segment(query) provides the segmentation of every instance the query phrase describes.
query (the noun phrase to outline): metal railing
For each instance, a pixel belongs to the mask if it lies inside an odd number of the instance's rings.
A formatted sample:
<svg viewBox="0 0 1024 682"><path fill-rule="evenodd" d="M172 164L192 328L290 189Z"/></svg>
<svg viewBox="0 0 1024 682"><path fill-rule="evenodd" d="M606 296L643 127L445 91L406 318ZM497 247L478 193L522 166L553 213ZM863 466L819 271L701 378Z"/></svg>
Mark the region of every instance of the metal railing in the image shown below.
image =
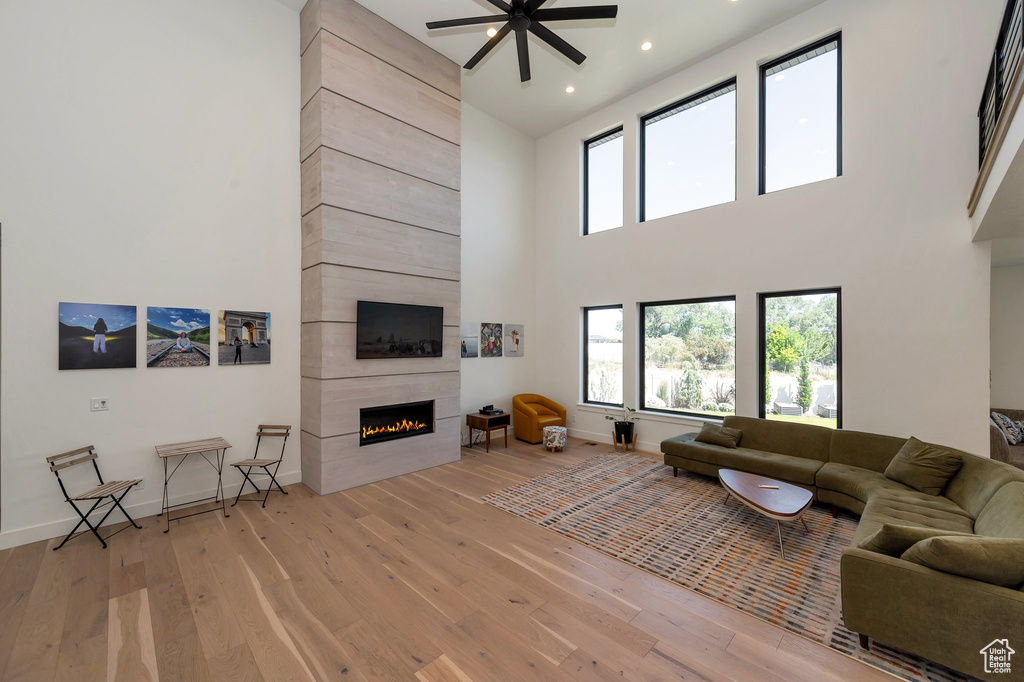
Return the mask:
<svg viewBox="0 0 1024 682"><path fill-rule="evenodd" d="M983 163L1013 80L1024 53L1024 0L1008 0L1001 24L991 65L988 73L979 111L979 166Z"/></svg>

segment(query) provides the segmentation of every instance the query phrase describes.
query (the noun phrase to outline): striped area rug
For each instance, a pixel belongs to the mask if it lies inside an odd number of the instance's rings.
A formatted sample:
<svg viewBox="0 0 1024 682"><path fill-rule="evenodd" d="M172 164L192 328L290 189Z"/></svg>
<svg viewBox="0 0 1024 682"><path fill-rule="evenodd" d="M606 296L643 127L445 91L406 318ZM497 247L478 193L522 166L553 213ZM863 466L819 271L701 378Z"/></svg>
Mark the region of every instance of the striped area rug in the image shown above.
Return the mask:
<svg viewBox="0 0 1024 682"><path fill-rule="evenodd" d="M843 627L840 602L840 559L843 548L851 544L858 523L855 516L843 513L836 519L823 507L813 506L803 515L810 532L805 533L800 524L783 524L786 559L781 558L775 523L734 500L726 501L726 494L715 479L682 472L674 479L670 467L646 456L607 453L483 497L483 501L806 638L818 642L907 680L935 682L962 682L973 679L903 651L873 642L869 653L859 647L858 636Z"/></svg>

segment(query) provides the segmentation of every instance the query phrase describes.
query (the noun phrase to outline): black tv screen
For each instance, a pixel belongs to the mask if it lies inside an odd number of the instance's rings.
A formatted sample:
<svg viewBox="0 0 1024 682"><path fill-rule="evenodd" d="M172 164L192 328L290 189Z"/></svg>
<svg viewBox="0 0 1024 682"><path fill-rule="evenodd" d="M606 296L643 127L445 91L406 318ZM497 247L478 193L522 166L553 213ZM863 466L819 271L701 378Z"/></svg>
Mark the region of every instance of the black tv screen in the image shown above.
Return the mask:
<svg viewBox="0 0 1024 682"><path fill-rule="evenodd" d="M393 358L442 357L443 311L441 307L357 301L357 359L382 359Z"/></svg>

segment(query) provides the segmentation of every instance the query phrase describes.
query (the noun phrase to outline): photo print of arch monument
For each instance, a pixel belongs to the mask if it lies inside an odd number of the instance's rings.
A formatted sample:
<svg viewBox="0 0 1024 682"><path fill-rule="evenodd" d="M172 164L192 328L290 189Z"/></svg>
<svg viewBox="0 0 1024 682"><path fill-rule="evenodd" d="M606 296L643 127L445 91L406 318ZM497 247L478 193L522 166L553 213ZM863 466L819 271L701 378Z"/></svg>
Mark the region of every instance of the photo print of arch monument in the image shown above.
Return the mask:
<svg viewBox="0 0 1024 682"><path fill-rule="evenodd" d="M211 327L209 310L201 309L161 307L147 307L147 324L146 363L147 367L197 367L210 365L210 345Z"/></svg>
<svg viewBox="0 0 1024 682"><path fill-rule="evenodd" d="M218 345L218 365L238 365L271 364L271 314L267 312L260 312L233 310L221 310L219 314Z"/></svg>

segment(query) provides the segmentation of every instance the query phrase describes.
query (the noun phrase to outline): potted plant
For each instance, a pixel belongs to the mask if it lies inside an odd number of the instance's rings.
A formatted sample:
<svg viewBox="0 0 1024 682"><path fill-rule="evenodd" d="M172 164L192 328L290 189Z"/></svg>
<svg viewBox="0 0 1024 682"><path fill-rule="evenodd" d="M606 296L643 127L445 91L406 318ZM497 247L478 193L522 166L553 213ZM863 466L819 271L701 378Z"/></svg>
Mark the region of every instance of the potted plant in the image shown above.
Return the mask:
<svg viewBox="0 0 1024 682"><path fill-rule="evenodd" d="M634 422L637 418L635 415L636 409L620 404L621 414L616 415L606 414L605 419L614 421L615 435L616 442L620 442L624 444L632 444L634 437Z"/></svg>

